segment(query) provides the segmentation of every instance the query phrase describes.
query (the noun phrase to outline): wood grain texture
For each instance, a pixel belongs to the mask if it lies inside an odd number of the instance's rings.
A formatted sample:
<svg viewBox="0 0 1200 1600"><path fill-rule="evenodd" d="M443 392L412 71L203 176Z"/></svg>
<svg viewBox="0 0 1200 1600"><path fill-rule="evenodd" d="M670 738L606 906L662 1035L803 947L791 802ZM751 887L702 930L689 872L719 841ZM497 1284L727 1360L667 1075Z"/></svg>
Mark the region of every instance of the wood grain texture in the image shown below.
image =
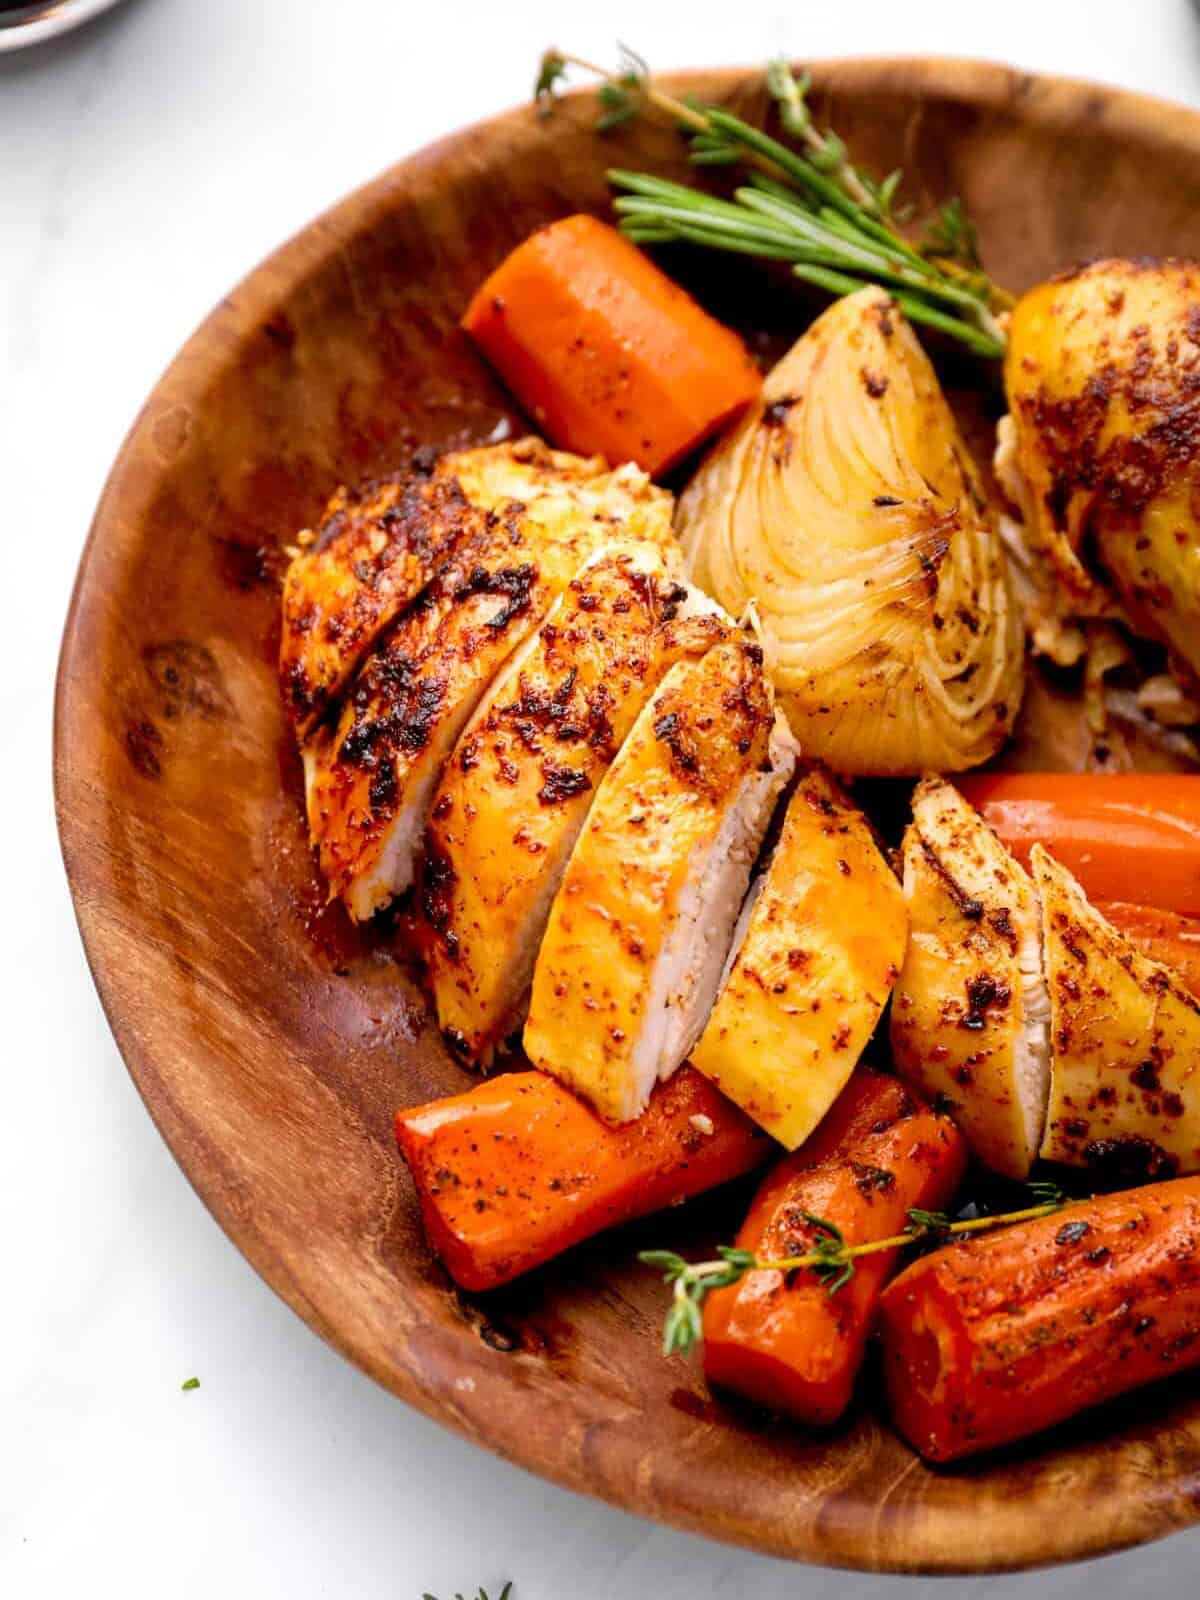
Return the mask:
<svg viewBox="0 0 1200 1600"><path fill-rule="evenodd" d="M1056 1436L955 1474L929 1472L881 1422L869 1391L835 1434L813 1435L705 1393L697 1369L659 1356L662 1286L632 1258L648 1242L693 1250L731 1233L743 1197L718 1194L679 1215L602 1239L483 1304L457 1296L425 1248L414 1193L392 1146L393 1109L462 1087L405 964L402 924L357 931L325 900L303 837L298 764L282 719L274 672L282 549L337 484L399 465L417 445L480 441L514 417L509 402L457 331L456 318L481 276L536 224L575 209L606 210L606 164L684 171L671 130L640 127L597 141L589 103L573 101L543 120L526 108L460 134L397 166L305 230L225 299L168 370L133 429L104 492L83 560L61 655L55 774L63 848L88 957L122 1053L159 1128L216 1218L265 1279L322 1335L397 1395L501 1455L565 1484L665 1521L796 1559L882 1570L980 1571L1074 1558L1153 1538L1200 1518L1200 1398L1193 1383L1143 1393ZM995 276L1017 290L1087 253L1200 252L1200 117L1143 98L975 63L864 60L819 68L815 100L863 161L883 172L902 162L926 200L962 193ZM677 261L717 315L765 327L763 347L799 332L813 304L751 268ZM756 80L732 71L681 79L682 86L760 114Z"/></svg>

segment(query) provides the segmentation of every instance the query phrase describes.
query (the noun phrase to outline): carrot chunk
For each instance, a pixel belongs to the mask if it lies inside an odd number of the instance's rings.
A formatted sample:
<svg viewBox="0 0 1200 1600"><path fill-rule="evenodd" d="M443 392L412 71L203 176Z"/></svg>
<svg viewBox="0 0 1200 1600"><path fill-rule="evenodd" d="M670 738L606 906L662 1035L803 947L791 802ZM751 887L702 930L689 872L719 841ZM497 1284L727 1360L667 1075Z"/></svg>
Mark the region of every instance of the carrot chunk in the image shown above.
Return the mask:
<svg viewBox="0 0 1200 1600"><path fill-rule="evenodd" d="M1200 1365L1200 1178L1185 1178L1077 1204L1048 1217L948 1246L914 1263L887 1288L881 1301L881 1326L890 1409L898 1429L922 1455L936 1462L950 1462L1043 1430L1086 1408L1171 1373Z"/></svg>
<svg viewBox="0 0 1200 1600"><path fill-rule="evenodd" d="M847 1243L863 1243L902 1232L910 1208L939 1209L948 1202L963 1177L966 1145L951 1121L929 1109L900 1081L860 1067L811 1139L767 1174L737 1239L737 1245L773 1259L811 1251L816 1234L804 1214L820 1216L840 1228ZM899 1252L891 1251L859 1258L853 1279L834 1294L809 1270L789 1281L782 1272L756 1271L708 1297L704 1319L704 1362L706 1378L814 1425L834 1423L849 1403L882 1290Z"/></svg>
<svg viewBox="0 0 1200 1600"><path fill-rule="evenodd" d="M461 323L552 443L574 451L603 454L613 465L632 460L651 474L662 473L744 409L758 392L762 379L739 338L705 312L621 233L590 215L580 213L548 225L519 245L479 288Z"/></svg>
<svg viewBox="0 0 1200 1600"><path fill-rule="evenodd" d="M701 1076L686 1066L656 1089L643 1116L618 1128L606 1124L557 1080L534 1070L491 1079L460 1095L397 1112L396 1136L418 1189L429 1241L456 1282L470 1291L486 1290L503 1284L599 1231L679 1202L755 1168L778 1147Z"/></svg>
<svg viewBox="0 0 1200 1600"><path fill-rule="evenodd" d="M977 775L962 779L960 787L1014 854L1027 866L1032 845L1039 842L1077 878L1091 899L1130 902L1188 915L1200 915L1200 776L1173 774L1105 774L1013 773Z"/></svg>
<svg viewBox="0 0 1200 1600"><path fill-rule="evenodd" d="M1200 999L1200 917L1187 917L1175 912L1119 901L1111 902L1095 901L1096 909L1146 956L1170 969L1193 996Z"/></svg>

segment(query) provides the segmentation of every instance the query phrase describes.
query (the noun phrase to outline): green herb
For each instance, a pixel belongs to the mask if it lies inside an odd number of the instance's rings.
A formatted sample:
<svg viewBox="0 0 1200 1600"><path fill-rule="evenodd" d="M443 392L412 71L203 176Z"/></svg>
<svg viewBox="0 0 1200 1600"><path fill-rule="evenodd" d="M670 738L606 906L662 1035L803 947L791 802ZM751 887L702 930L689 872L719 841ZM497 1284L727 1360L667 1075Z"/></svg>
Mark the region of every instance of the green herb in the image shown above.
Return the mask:
<svg viewBox="0 0 1200 1600"><path fill-rule="evenodd" d="M183 1391L188 1391L200 1388L200 1381L198 1377L193 1376L182 1383L181 1387Z"/></svg>
<svg viewBox="0 0 1200 1600"><path fill-rule="evenodd" d="M513 1585L512 1581L507 1581L498 1596L498 1600L509 1600ZM475 1600L490 1600L487 1591L480 1586ZM420 1600L438 1600L435 1596L425 1592ZM464 1600L464 1596L460 1593L456 1593L452 1600Z"/></svg>
<svg viewBox="0 0 1200 1600"><path fill-rule="evenodd" d="M965 212L961 199L956 196L944 204L928 224L920 246L922 253L930 257L954 260L971 269L979 269L981 265L976 228Z"/></svg>
<svg viewBox="0 0 1200 1600"><path fill-rule="evenodd" d="M996 312L1012 301L979 270L975 231L958 200L943 206L919 249L897 232L894 202L903 176L898 170L878 181L850 161L845 144L832 129L818 130L808 103L809 77L797 79L786 62L772 62L766 80L784 131L796 144L787 144L717 106L681 100L656 88L645 62L623 46L620 71L614 76L581 59L551 50L543 59L537 83L538 100L546 107L571 66L600 75L598 131L626 124L647 104L671 116L690 141L690 159L698 166L744 166L749 177L725 200L688 185L618 168L608 173L622 230L638 244L681 241L788 263L795 277L839 297L873 282L887 288L911 320L952 336L983 357L1001 357L1007 341Z"/></svg>
<svg viewBox="0 0 1200 1600"><path fill-rule="evenodd" d="M702 1307L709 1292L735 1284L751 1271L773 1271L789 1275L810 1270L833 1296L854 1278L858 1257L900 1249L926 1238L946 1239L1047 1216L1067 1205L1067 1197L1053 1185L1040 1183L1029 1186L1035 1205L1005 1214L953 1221L946 1213L910 1208L904 1233L857 1245L848 1245L839 1227L827 1219L804 1211L801 1216L813 1231L812 1248L801 1255L763 1260L752 1251L719 1245L718 1259L692 1264L674 1252L659 1250L642 1251L637 1258L644 1264L659 1269L673 1293L663 1326L663 1354L686 1354L703 1339Z"/></svg>

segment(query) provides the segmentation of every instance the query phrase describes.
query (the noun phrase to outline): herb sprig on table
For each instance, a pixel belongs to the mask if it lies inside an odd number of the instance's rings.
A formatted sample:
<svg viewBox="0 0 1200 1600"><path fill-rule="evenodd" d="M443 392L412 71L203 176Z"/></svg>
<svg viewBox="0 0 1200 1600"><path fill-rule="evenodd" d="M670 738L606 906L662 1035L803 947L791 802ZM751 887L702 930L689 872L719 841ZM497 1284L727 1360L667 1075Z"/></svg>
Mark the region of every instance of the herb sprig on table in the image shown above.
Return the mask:
<svg viewBox="0 0 1200 1600"><path fill-rule="evenodd" d="M690 160L697 166L745 168L745 178L727 199L649 174L614 168L608 173L622 230L638 244L682 241L789 264L795 277L839 297L872 283L886 287L912 321L939 330L984 357L1002 357L1007 343L1001 314L1013 302L981 271L974 228L957 197L947 202L927 226L920 245L900 233L896 200L903 176L899 169L878 180L851 162L844 141L831 129L818 129L808 103L809 76L796 77L785 61L771 62L766 83L788 143L719 107L677 98L657 87L644 59L622 46L619 70L612 75L584 60L552 49L544 55L535 87L536 100L548 110L572 67L599 76L597 132L610 132L651 107L671 117L690 142Z"/></svg>
<svg viewBox="0 0 1200 1600"><path fill-rule="evenodd" d="M496 1600L510 1600L513 1584L511 1580L503 1585ZM488 1592L481 1585L475 1600L489 1600ZM435 1596L425 1592L420 1600L438 1600ZM454 1595L453 1600L465 1600L461 1592Z"/></svg>
<svg viewBox="0 0 1200 1600"><path fill-rule="evenodd" d="M912 1208L903 1233L860 1244L848 1244L837 1224L807 1211L801 1214L814 1233L812 1249L802 1254L778 1258L760 1258L754 1251L728 1246L718 1246L718 1259L692 1264L671 1250L650 1250L639 1253L639 1262L662 1270L664 1281L672 1287L672 1299L663 1325L663 1354L686 1354L703 1339L702 1311L709 1292L735 1284L752 1271L773 1271L789 1275L810 1270L833 1296L854 1279L857 1258L902 1248L920 1241L940 1241L1051 1215L1068 1203L1067 1197L1053 1184L1035 1183L1029 1186L1032 1205L1009 1213L952 1220L947 1214Z"/></svg>

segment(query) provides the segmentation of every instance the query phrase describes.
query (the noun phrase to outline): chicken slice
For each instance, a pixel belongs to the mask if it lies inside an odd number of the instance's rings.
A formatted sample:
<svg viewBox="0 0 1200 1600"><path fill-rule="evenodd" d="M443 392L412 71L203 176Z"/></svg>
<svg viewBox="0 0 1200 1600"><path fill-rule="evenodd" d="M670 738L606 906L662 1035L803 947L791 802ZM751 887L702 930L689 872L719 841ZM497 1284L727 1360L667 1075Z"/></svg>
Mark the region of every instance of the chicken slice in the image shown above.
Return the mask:
<svg viewBox="0 0 1200 1600"><path fill-rule="evenodd" d="M321 525L291 562L283 584L280 678L286 705L299 738L303 739L340 693L378 637L435 574L459 544L479 534L483 517L469 506L456 482L406 474L382 479L354 492L340 488L329 502Z"/></svg>
<svg viewBox="0 0 1200 1600"><path fill-rule="evenodd" d="M1049 1090L1049 1000L1043 975L1039 902L1031 878L957 789L940 778L925 778L914 795L913 818L903 843L903 886L910 922L909 942L891 1006L891 1042L897 1071L924 1095L948 1107L981 1163L1002 1174L1024 1179L1039 1151Z"/></svg>
<svg viewBox="0 0 1200 1600"><path fill-rule="evenodd" d="M487 512L511 500L519 500L537 514L560 515L568 509L573 516L608 524L611 538L645 540L674 549L672 526L674 497L652 483L647 474L630 462L610 471L604 457L585 457L549 448L541 439L530 436L519 440L442 455L434 469L436 477L456 480L469 502Z"/></svg>
<svg viewBox="0 0 1200 1600"><path fill-rule="evenodd" d="M1200 1170L1200 1004L1169 969L1145 957L1091 905L1076 879L1040 846L1034 845L1030 858L1042 903L1046 972L1050 994L1054 1059L1048 1118L1041 1153L1046 1159L1087 1166L1130 1183Z"/></svg>
<svg viewBox="0 0 1200 1600"><path fill-rule="evenodd" d="M568 513L536 521L519 502L487 516L475 536L466 540L368 658L347 697L336 728L318 728L304 750L310 833L332 893L342 896L353 918L363 921L410 885L435 785L446 760L485 689L508 656L538 624L580 565L612 534L606 525Z"/></svg>
<svg viewBox="0 0 1200 1600"><path fill-rule="evenodd" d="M491 686L445 769L432 807L422 885L422 906L432 934L427 967L440 1024L457 1053L482 1066L519 1024L551 903L599 783L639 712L667 670L682 658L699 656L732 627L701 592L677 583L660 548L644 542L609 546L598 553L568 585L537 634L518 649Z"/></svg>
<svg viewBox="0 0 1200 1600"><path fill-rule="evenodd" d="M817 1126L850 1077L877 1024L904 957L908 921L901 890L863 815L822 770L805 772L788 805L778 843L751 894L719 1000L690 1057L691 1062L787 1149L796 1149Z"/></svg>
<svg viewBox="0 0 1200 1600"><path fill-rule="evenodd" d="M554 901L534 977L523 1043L531 1062L568 1083L610 1121L628 1121L641 1113L656 1080L670 1077L696 1041L714 1000L746 886L776 800L794 765L794 746L763 672L761 648L742 634L719 643L696 662L680 662L665 676L603 779Z"/></svg>

